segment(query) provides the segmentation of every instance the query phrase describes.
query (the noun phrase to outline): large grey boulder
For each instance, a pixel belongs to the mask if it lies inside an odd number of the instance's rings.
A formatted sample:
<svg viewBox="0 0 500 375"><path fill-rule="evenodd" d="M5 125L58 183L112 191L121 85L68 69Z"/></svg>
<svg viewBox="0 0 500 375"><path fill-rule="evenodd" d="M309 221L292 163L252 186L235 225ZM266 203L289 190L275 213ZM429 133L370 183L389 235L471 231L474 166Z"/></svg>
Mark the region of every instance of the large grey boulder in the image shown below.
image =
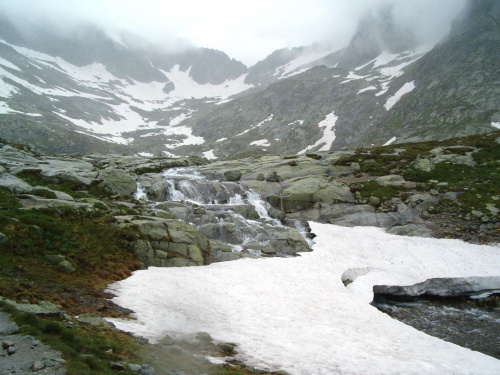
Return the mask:
<svg viewBox="0 0 500 375"><path fill-rule="evenodd" d="M132 196L136 191L137 187L135 179L124 170L120 169L109 168L100 171L97 177L98 180L103 180L97 185L106 191L111 194L118 194L126 196Z"/></svg>
<svg viewBox="0 0 500 375"><path fill-rule="evenodd" d="M128 227L137 229L140 234L140 238L130 243L130 249L139 259L142 263L144 269L149 266L166 267L173 266L177 267L182 266L201 265L205 264L210 248L210 243L206 236L193 226L182 221L177 220L146 216L116 216L117 226L124 228Z"/></svg>
<svg viewBox="0 0 500 375"><path fill-rule="evenodd" d="M350 192L349 187L343 185L337 182L321 177L310 177L306 178L293 180L289 182L289 187L284 190L282 195L274 195L270 197L270 202L272 206L288 213L294 212L310 208L317 202L329 204L344 202L355 203L354 195Z"/></svg>
<svg viewBox="0 0 500 375"><path fill-rule="evenodd" d="M21 179L9 173L4 167L0 166L0 186L4 187L13 193L21 194L30 192L34 188L27 183Z"/></svg>

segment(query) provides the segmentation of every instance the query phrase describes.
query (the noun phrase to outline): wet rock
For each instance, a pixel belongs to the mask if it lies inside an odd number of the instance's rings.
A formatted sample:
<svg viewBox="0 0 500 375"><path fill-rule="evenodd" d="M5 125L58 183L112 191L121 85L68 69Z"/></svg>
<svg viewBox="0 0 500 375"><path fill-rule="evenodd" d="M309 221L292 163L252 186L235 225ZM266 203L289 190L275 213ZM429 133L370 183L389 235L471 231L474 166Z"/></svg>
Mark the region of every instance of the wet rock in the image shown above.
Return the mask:
<svg viewBox="0 0 500 375"><path fill-rule="evenodd" d="M283 221L285 218L285 212L281 210L274 207L272 207L268 210L268 214L270 217L280 221Z"/></svg>
<svg viewBox="0 0 500 375"><path fill-rule="evenodd" d="M201 341L206 342L210 342L212 341L212 337L208 333L204 332L197 332L196 334L196 338Z"/></svg>
<svg viewBox="0 0 500 375"><path fill-rule="evenodd" d="M237 344L229 343L220 343L216 346L223 352L232 353L236 353L235 349L236 345Z"/></svg>
<svg viewBox="0 0 500 375"><path fill-rule="evenodd" d="M237 170L230 170L223 173L227 181L231 181L235 182L240 180L242 175L242 172Z"/></svg>
<svg viewBox="0 0 500 375"><path fill-rule="evenodd" d="M8 242L8 238L5 234L0 232L0 244L4 244Z"/></svg>
<svg viewBox="0 0 500 375"><path fill-rule="evenodd" d="M260 217L256 210L254 206L249 204L244 204L246 205L239 205L233 206L232 210L237 213L241 215L246 219L253 220L258 220Z"/></svg>

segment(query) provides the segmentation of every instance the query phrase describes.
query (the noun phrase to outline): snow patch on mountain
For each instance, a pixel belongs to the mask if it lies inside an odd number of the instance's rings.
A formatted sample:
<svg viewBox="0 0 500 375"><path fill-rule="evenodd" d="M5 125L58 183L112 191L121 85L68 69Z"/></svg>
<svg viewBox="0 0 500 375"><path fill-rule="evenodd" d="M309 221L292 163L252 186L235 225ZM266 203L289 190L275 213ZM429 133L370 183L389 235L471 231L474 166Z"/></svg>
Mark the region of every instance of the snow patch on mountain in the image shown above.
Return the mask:
<svg viewBox="0 0 500 375"><path fill-rule="evenodd" d="M336 51L333 49L309 53L305 53L281 67L277 68L273 74L273 76L278 76L278 80L296 75L308 70L310 68L306 66L318 60L319 60L332 53Z"/></svg>
<svg viewBox="0 0 500 375"><path fill-rule="evenodd" d="M397 138L395 136L393 137L389 140L383 144L383 146L387 146L391 144L396 141Z"/></svg>
<svg viewBox="0 0 500 375"><path fill-rule="evenodd" d="M255 125L251 125L249 128L242 132L236 135L236 136L240 136L245 134L249 132L250 131L262 126L263 124L267 122L272 121L273 117L273 114L271 114L271 115L262 121Z"/></svg>
<svg viewBox="0 0 500 375"><path fill-rule="evenodd" d="M268 147L271 145L268 140L269 139L259 139L261 140L257 140L250 143L250 146L255 145L253 146Z"/></svg>
<svg viewBox="0 0 500 375"><path fill-rule="evenodd" d="M357 95L367 91L374 90L375 90L378 88L374 86L370 86L359 90L357 93Z"/></svg>
<svg viewBox="0 0 500 375"><path fill-rule="evenodd" d="M0 65L4 65L3 66L14 70L21 71L17 66L10 62L2 58L0 58Z"/></svg>
<svg viewBox="0 0 500 375"><path fill-rule="evenodd" d="M304 120L298 120L294 121L290 123L287 124L287 126L290 126L296 124L297 122L299 126L303 125L304 124Z"/></svg>
<svg viewBox="0 0 500 375"><path fill-rule="evenodd" d="M315 144L309 146L299 152L298 154L303 154L313 148L318 146L323 145L318 151L329 151L336 137L335 134L335 126L337 119L338 121L338 116L335 116L333 111L332 113L328 114L325 119L318 124L319 127L324 128L322 138L318 140Z"/></svg>
<svg viewBox="0 0 500 375"><path fill-rule="evenodd" d="M210 160L214 160L217 159L217 156L214 155L214 149L211 149L211 150L204 152L203 151L203 155L206 159Z"/></svg>
<svg viewBox="0 0 500 375"><path fill-rule="evenodd" d="M193 98L198 99L216 97L225 99L231 96L242 92L254 87L253 85L244 83L247 74L245 74L233 80L227 80L221 84L217 85L209 84L201 84L193 80L193 79L190 75L190 67L185 71L180 70L180 65L176 65L168 72L161 70L166 77L174 84L175 89L167 94L170 98L180 100Z"/></svg>
<svg viewBox="0 0 500 375"><path fill-rule="evenodd" d="M384 106L384 107L387 111L391 109L401 98L404 95L412 91L415 87L414 81L413 81L405 83L393 96L392 96L388 98Z"/></svg>

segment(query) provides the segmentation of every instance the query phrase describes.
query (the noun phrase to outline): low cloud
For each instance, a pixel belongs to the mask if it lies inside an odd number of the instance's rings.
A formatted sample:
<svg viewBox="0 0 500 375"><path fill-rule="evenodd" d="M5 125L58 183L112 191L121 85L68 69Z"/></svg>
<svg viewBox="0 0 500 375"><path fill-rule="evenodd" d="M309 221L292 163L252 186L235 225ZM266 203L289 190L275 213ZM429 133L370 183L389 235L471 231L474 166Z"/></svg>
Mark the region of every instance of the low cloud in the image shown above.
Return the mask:
<svg viewBox="0 0 500 375"><path fill-rule="evenodd" d="M0 13L14 21L18 29L26 33L36 27L70 37L77 35L81 25L90 23L104 29L110 35L116 37L124 32L137 35L159 48L175 52L193 45L222 50L232 57L251 65L279 48L309 45L315 42L325 43L338 48L345 47L355 31L359 18L370 9L388 1L380 0L255 0L251 1L217 0L208 1L204 0L165 1L157 0L74 0L70 1L58 0L0 0ZM421 0L417 1L393 0L395 14L398 20L414 29L419 41L436 42L448 32L451 20L463 9L466 0Z"/></svg>

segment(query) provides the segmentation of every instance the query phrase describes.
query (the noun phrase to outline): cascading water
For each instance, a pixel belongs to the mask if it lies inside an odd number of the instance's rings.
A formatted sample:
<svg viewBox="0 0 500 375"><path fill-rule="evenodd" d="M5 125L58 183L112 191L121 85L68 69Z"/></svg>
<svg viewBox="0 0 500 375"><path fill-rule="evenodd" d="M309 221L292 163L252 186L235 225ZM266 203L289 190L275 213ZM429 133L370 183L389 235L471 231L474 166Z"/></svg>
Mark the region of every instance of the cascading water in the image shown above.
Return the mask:
<svg viewBox="0 0 500 375"><path fill-rule="evenodd" d="M268 212L271 206L262 199L260 195L234 182L210 180L194 168L172 168L163 173L168 186L167 198L175 207L170 208L170 212L177 212L180 203L188 210L187 221L194 225L211 240L217 240L230 246L233 251L253 255L278 255L283 256L294 255L296 251L306 251L310 248L302 236L298 242L296 229L286 227L278 220L271 218ZM294 249L294 241L299 243L298 249ZM169 209L168 204L162 203L161 207Z"/></svg>
<svg viewBox="0 0 500 375"><path fill-rule="evenodd" d="M138 200L148 200L148 199L147 195L142 186L140 183L137 183L137 189L135 194L134 192L134 198Z"/></svg>

